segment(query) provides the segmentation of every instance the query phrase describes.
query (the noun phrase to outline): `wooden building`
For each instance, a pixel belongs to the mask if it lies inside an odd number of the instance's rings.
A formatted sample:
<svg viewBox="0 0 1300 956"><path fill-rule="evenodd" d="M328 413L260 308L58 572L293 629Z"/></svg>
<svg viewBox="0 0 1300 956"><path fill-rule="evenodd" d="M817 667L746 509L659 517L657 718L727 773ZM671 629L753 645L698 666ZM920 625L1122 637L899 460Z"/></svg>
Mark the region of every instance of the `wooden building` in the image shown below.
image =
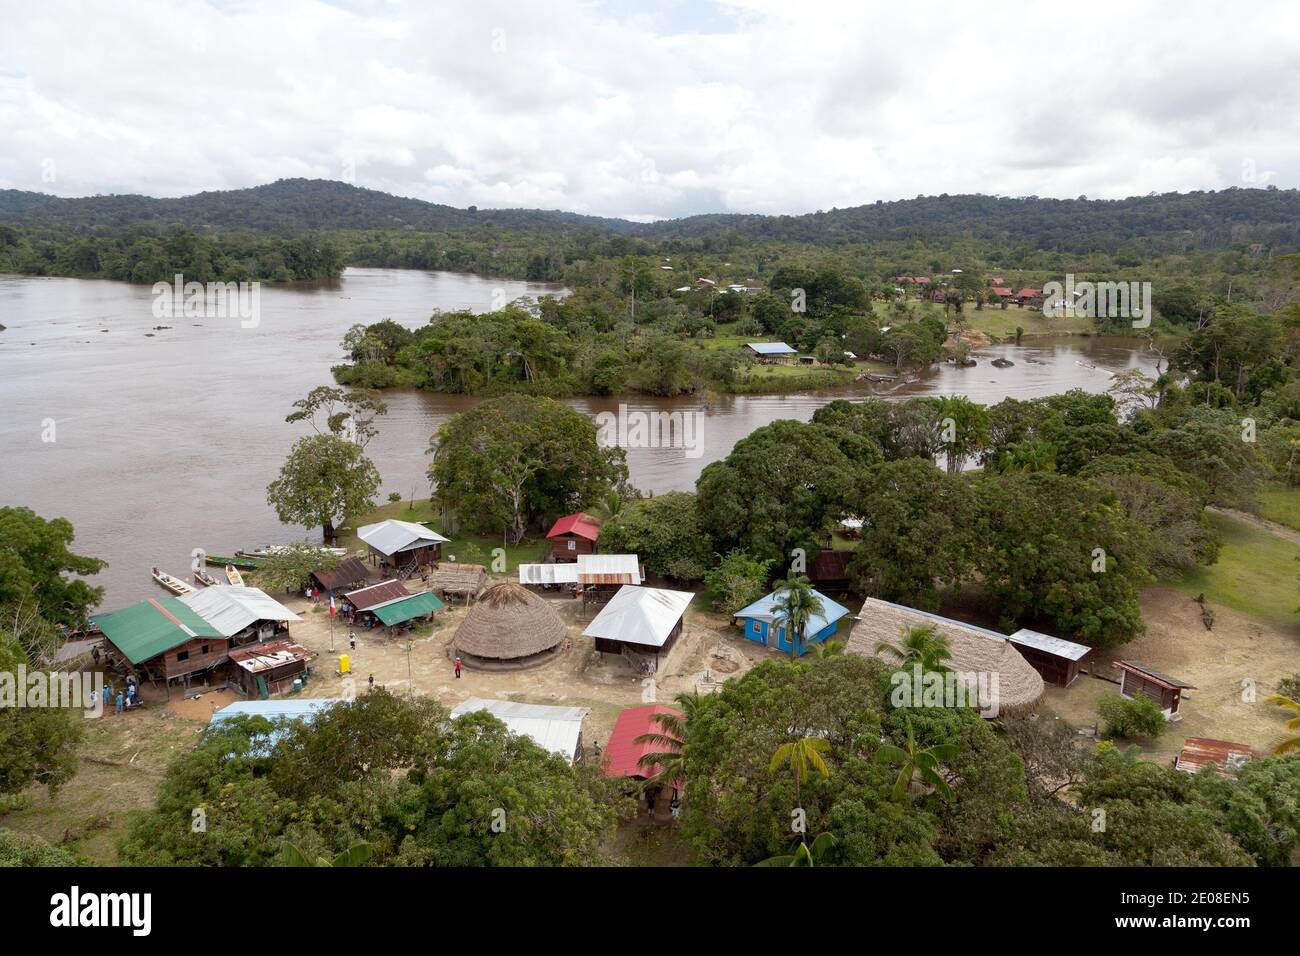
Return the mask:
<svg viewBox="0 0 1300 956"><path fill-rule="evenodd" d="M584 636L593 638L596 651L603 653L620 654L639 673L654 674L667 656L682 631L685 611L694 597L693 593L625 584L604 606L584 631Z"/></svg>
<svg viewBox="0 0 1300 956"><path fill-rule="evenodd" d="M560 517L553 525L547 535L547 539L551 542L551 556L556 561L576 561L579 555L595 553L599 534L599 523L589 515L580 512Z"/></svg>
<svg viewBox="0 0 1300 956"><path fill-rule="evenodd" d="M235 680L247 696L265 699L270 696L294 689L295 683L305 675L313 655L307 649L288 640L281 640L263 644L254 644L232 650L229 655L233 667Z"/></svg>
<svg viewBox="0 0 1300 956"><path fill-rule="evenodd" d="M641 585L645 579L644 571L636 554L600 554L596 555L580 555L577 561L577 590L584 604L602 604L610 600L624 585Z"/></svg>
<svg viewBox="0 0 1300 956"><path fill-rule="evenodd" d="M331 595L337 591L341 592L357 588L365 582L368 576L368 569L362 561L355 557L348 557L332 570L320 570L311 572L311 581L322 590Z"/></svg>
<svg viewBox="0 0 1300 956"><path fill-rule="evenodd" d="M635 785L633 791L638 801L639 815L648 814L657 822L671 822L671 806L685 794L685 777L645 788L644 783L660 774L664 769L661 764L644 765L641 759L655 753L674 753L680 749L676 746L637 740L647 734L665 734L665 729L658 718L662 715L681 721L685 716L682 712L661 703L621 710L617 718L602 759L602 772L605 777L628 780Z"/></svg>
<svg viewBox="0 0 1300 956"><path fill-rule="evenodd" d="M1183 691L1197 689L1193 685L1153 670L1135 661L1120 661L1111 665L1121 671L1120 695L1130 699L1142 695L1156 702L1169 720L1181 720L1179 710Z"/></svg>
<svg viewBox="0 0 1300 956"><path fill-rule="evenodd" d="M833 593L843 593L850 588L850 580L848 568L854 553L849 551L822 550L812 562L808 574L811 581L820 590Z"/></svg>
<svg viewBox="0 0 1300 956"><path fill-rule="evenodd" d="M441 561L443 544L451 540L418 523L389 519L363 526L357 530L358 536L370 550L373 561L379 561L382 576L393 575L401 579Z"/></svg>
<svg viewBox="0 0 1300 956"><path fill-rule="evenodd" d="M193 594L185 595L178 599L235 645L256 641L267 641L287 637L290 623L302 621L299 616L258 588L246 586L219 586L205 588Z"/></svg>
<svg viewBox="0 0 1300 956"><path fill-rule="evenodd" d="M1214 766L1219 774L1226 776L1259 754L1253 748L1246 744L1207 738L1187 737L1183 748L1175 762L1175 769L1185 772L1195 774L1208 765Z"/></svg>
<svg viewBox="0 0 1300 956"><path fill-rule="evenodd" d="M1027 629L1020 629L1007 638L1014 644L1025 659L1043 678L1045 682L1062 687L1069 687L1078 678L1081 660L1091 651L1090 647Z"/></svg>
<svg viewBox="0 0 1300 956"><path fill-rule="evenodd" d="M90 620L103 631L107 662L121 672L139 674L155 684L160 682L169 688L173 681L187 682L195 675L211 671L227 663L231 641L178 598L149 599L117 611L93 615Z"/></svg>

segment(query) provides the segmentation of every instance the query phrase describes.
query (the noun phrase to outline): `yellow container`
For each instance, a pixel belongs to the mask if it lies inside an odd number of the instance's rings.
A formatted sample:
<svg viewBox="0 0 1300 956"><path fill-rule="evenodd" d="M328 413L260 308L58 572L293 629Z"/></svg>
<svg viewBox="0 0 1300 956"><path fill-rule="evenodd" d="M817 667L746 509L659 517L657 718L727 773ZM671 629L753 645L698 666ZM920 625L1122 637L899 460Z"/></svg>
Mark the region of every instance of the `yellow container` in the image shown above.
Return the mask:
<svg viewBox="0 0 1300 956"><path fill-rule="evenodd" d="M339 657L339 674L345 674L350 673L350 656L345 654Z"/></svg>

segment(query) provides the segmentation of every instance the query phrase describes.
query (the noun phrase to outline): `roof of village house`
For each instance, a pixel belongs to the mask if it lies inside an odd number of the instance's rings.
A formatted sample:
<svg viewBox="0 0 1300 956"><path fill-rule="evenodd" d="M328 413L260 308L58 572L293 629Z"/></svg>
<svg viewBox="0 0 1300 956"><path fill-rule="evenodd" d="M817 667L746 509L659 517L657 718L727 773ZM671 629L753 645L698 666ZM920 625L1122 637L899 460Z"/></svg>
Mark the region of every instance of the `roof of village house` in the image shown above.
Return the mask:
<svg viewBox="0 0 1300 956"><path fill-rule="evenodd" d="M1007 638L1013 643L1036 649L1052 655L1074 661L1080 660L1091 651L1091 647L1066 640L1061 638L1022 628Z"/></svg>
<svg viewBox="0 0 1300 956"><path fill-rule="evenodd" d="M554 562L552 563L521 563L518 567L518 582L522 585L546 585L578 583L578 567L576 562Z"/></svg>
<svg viewBox="0 0 1300 956"><path fill-rule="evenodd" d="M1225 774L1256 755L1255 750L1246 744L1207 738L1188 737L1181 752L1175 762L1176 769L1191 773L1197 773L1207 765L1215 765L1221 774Z"/></svg>
<svg viewBox="0 0 1300 956"><path fill-rule="evenodd" d="M488 580L486 569L483 565L442 562L429 574L429 590L446 594L467 595L471 597L476 596L482 591Z"/></svg>
<svg viewBox="0 0 1300 956"><path fill-rule="evenodd" d="M429 546L433 544L450 542L448 538L420 524L393 519L387 519L383 521L363 526L357 530L358 537L365 543L379 553L389 556L408 550Z"/></svg>
<svg viewBox="0 0 1300 956"><path fill-rule="evenodd" d="M368 610L378 605L410 596L411 593L400 580L389 579L346 593L343 597L358 610Z"/></svg>
<svg viewBox="0 0 1300 956"><path fill-rule="evenodd" d="M1040 296L1042 294L1042 290L1037 288L1025 287L1020 290L1016 295L1018 297L1032 298Z"/></svg>
<svg viewBox="0 0 1300 956"><path fill-rule="evenodd" d="M664 645L695 595L691 592L625 585L604 606L584 631L584 636L612 640L658 648Z"/></svg>
<svg viewBox="0 0 1300 956"><path fill-rule="evenodd" d="M1142 676L1168 689L1197 689L1195 686L1176 678L1163 674L1135 661L1120 661L1112 663L1113 667Z"/></svg>
<svg viewBox="0 0 1300 956"><path fill-rule="evenodd" d="M290 697L282 699L237 701L211 715L210 726L241 716L255 716L275 720L311 719L321 711L344 701L339 699Z"/></svg>
<svg viewBox="0 0 1300 956"><path fill-rule="evenodd" d="M375 616L386 625L393 626L433 613L444 608L445 604L433 592L425 591L380 604L370 609Z"/></svg>
<svg viewBox="0 0 1300 956"><path fill-rule="evenodd" d="M747 343L747 347L754 352L761 355L791 355L796 354L796 349L783 342L761 343Z"/></svg>
<svg viewBox="0 0 1300 956"><path fill-rule="evenodd" d="M552 650L565 639L567 632L563 619L549 601L513 582L494 585L483 592L482 597L470 610L455 632L453 646L456 652L493 660L517 660Z"/></svg>
<svg viewBox="0 0 1300 956"><path fill-rule="evenodd" d="M850 551L822 550L813 561L809 569L809 577L814 581L839 581L848 579L848 568L854 553Z"/></svg>
<svg viewBox="0 0 1300 956"><path fill-rule="evenodd" d="M644 581L638 555L634 554L594 554L592 555L578 555L576 564L579 583L585 585L640 584Z"/></svg>
<svg viewBox="0 0 1300 956"><path fill-rule="evenodd" d="M810 637L818 633L830 624L839 620L850 613L849 609L813 588L812 593L822 602L823 613L811 615L805 626L805 637ZM781 595L781 591L774 591L735 613L732 617L775 621L781 616L776 606Z"/></svg>
<svg viewBox="0 0 1300 956"><path fill-rule="evenodd" d="M246 586L214 586L177 598L206 621L223 636L234 636L258 621L290 622L303 619L258 588Z"/></svg>
<svg viewBox="0 0 1300 956"><path fill-rule="evenodd" d="M100 628L106 637L133 664L139 664L196 638L221 638L225 636L176 597L158 600L149 599L116 611L91 615L90 620Z"/></svg>
<svg viewBox="0 0 1300 956"><path fill-rule="evenodd" d="M262 673L298 661L307 661L313 656L311 651L289 640L281 640L271 642L250 644L231 651L229 657L233 663L252 674Z"/></svg>
<svg viewBox="0 0 1300 956"><path fill-rule="evenodd" d="M362 561L354 557L345 558L335 569L313 571L312 575L324 589L331 591L354 585L365 580L368 575L368 569Z"/></svg>
<svg viewBox="0 0 1300 956"><path fill-rule="evenodd" d="M449 716L456 718L472 712L486 711L502 721L511 733L529 737L542 748L572 761L579 743L582 722L591 709L586 707L566 707L530 704L505 700L470 697L454 708Z"/></svg>
<svg viewBox="0 0 1300 956"><path fill-rule="evenodd" d="M596 541L599 536L600 525L594 518L582 512L561 517L557 520L545 537L550 538L567 534L573 534L591 541Z"/></svg>
<svg viewBox="0 0 1300 956"><path fill-rule="evenodd" d="M629 777L646 779L660 772L662 766L657 764L647 767L640 764L641 758L649 754L677 750L675 747L648 742L637 742L636 737L651 733L663 734L663 727L653 718L658 714L670 714L680 718L684 716L682 712L663 704L653 704L645 706L623 709L618 715L603 758L602 773L608 777Z"/></svg>
<svg viewBox="0 0 1300 956"><path fill-rule="evenodd" d="M949 641L951 653L947 666L958 673L998 674L996 705L1000 714L1015 715L1030 712L1036 707L1044 692L1044 680L1002 633L911 608L872 598L866 598L845 650L866 657L877 657L877 645L882 642L901 648L903 633L909 628L930 625Z"/></svg>
<svg viewBox="0 0 1300 956"><path fill-rule="evenodd" d="M1012 290L1010 287L1002 286L995 286L991 289L993 293L999 296L1008 296L1012 294Z"/></svg>

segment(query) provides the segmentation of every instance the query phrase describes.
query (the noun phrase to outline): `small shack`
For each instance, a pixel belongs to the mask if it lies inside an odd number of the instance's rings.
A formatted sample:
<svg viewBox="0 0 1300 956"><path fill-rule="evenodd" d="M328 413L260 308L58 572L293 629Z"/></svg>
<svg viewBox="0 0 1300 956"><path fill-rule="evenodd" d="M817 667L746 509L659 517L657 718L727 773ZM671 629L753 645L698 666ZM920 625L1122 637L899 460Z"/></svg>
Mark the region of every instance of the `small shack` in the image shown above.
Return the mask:
<svg viewBox="0 0 1300 956"><path fill-rule="evenodd" d="M435 570L430 573L428 581L429 589L441 596L444 600L462 599L467 603L478 596L487 584L488 577L485 566L479 565L442 562Z"/></svg>
<svg viewBox="0 0 1300 956"><path fill-rule="evenodd" d="M849 565L853 557L852 551L821 550L809 566L809 578L820 590L833 593L844 593L850 588Z"/></svg>
<svg viewBox="0 0 1300 956"><path fill-rule="evenodd" d="M103 631L106 655L110 665L123 671L141 673L153 683L163 682L169 691L171 682L177 680L188 682L193 675L215 669L227 662L230 640L178 598L149 599L117 611L92 615L90 620Z"/></svg>
<svg viewBox="0 0 1300 956"><path fill-rule="evenodd" d="M580 555L577 562L578 586L584 605L590 603L604 604L624 585L641 585L644 581L644 572L636 554L600 554L596 555Z"/></svg>
<svg viewBox="0 0 1300 956"><path fill-rule="evenodd" d="M400 578L405 578L416 571L441 561L443 544L451 540L421 524L393 519L383 521L363 526L357 530L357 535L368 547L372 555L372 561L378 558L382 574L392 573Z"/></svg>
<svg viewBox="0 0 1300 956"><path fill-rule="evenodd" d="M206 621L235 645L256 641L269 641L288 634L288 627L291 622L299 622L303 619L258 588L246 586L218 586L206 588L178 599Z"/></svg>
<svg viewBox="0 0 1300 956"><path fill-rule="evenodd" d="M580 512L560 517L552 526L546 537L551 543L551 556L556 561L575 561L580 554L593 554L596 550L600 526L598 521L585 513Z"/></svg>
<svg viewBox="0 0 1300 956"><path fill-rule="evenodd" d="M609 600L584 631L584 636L593 638L596 650L602 653L621 654L638 673L654 674L667 656L682 630L685 611L695 595L691 592L625 585Z"/></svg>
<svg viewBox="0 0 1300 956"><path fill-rule="evenodd" d="M1170 721L1181 720L1179 710L1183 691L1198 689L1179 679L1163 674L1135 661L1119 661L1111 665L1121 671L1120 690L1121 696L1132 699L1141 694L1155 702Z"/></svg>
<svg viewBox="0 0 1300 956"><path fill-rule="evenodd" d="M781 591L774 591L739 611L733 616L733 622L740 622L746 639L789 653L792 649L792 643L788 638L777 605L781 595ZM812 616L806 624L804 637L797 641L796 654L803 655L811 645L822 642L838 632L840 620L851 613L848 609L816 589L811 593L821 601L824 612Z"/></svg>
<svg viewBox="0 0 1300 956"><path fill-rule="evenodd" d="M747 343L746 348L755 357L759 364L787 364L796 360L798 355L797 350L782 341L772 343Z"/></svg>
<svg viewBox="0 0 1300 956"><path fill-rule="evenodd" d="M368 610L383 624L392 630L422 619L429 622L435 613L445 608L444 602L431 591L425 591L373 606Z"/></svg>
<svg viewBox="0 0 1300 956"><path fill-rule="evenodd" d="M492 670L520 669L548 662L560 652L567 635L566 625L549 601L515 583L501 583L488 588L459 625L452 642L452 651L468 667Z"/></svg>
<svg viewBox="0 0 1300 956"><path fill-rule="evenodd" d="M653 705L623 709L618 715L604 754L602 772L605 777L643 782L659 775L665 769L658 763L647 766L641 765L642 758L655 753L677 753L679 748L669 743L654 743L636 740L646 734L664 734L664 728L656 717L664 714L682 720L685 715L680 711L662 704ZM682 778L675 781L664 782L658 787L643 790L638 786L638 802L641 812L653 807L653 817L658 820L671 819L671 804L684 794L686 780Z"/></svg>
<svg viewBox="0 0 1300 956"><path fill-rule="evenodd" d="M234 667L234 678L246 695L265 699L270 696L294 689L295 682L305 674L313 654L305 648L288 640L283 640L262 644L254 644L232 650L228 656Z"/></svg>
<svg viewBox="0 0 1300 956"><path fill-rule="evenodd" d="M313 571L310 576L313 583L331 596L336 592L341 592L356 588L365 582L368 576L368 569L362 561L354 556L344 559L335 569Z"/></svg>
<svg viewBox="0 0 1300 956"><path fill-rule="evenodd" d="M588 707L566 707L530 704L512 701L471 697L455 707L449 715L454 719L473 712L487 712L502 722L512 734L528 737L545 750L561 756L571 764L581 762L583 757L582 722L590 711Z"/></svg>
<svg viewBox="0 0 1300 956"><path fill-rule="evenodd" d="M359 613L370 611L374 607L410 596L411 592L400 581L389 579L344 594L344 599Z"/></svg>
<svg viewBox="0 0 1300 956"><path fill-rule="evenodd" d="M1247 744L1206 738L1187 737L1184 746L1175 762L1175 769L1194 774L1208 765L1214 766L1219 774L1226 776L1243 766L1247 761L1257 756L1257 752Z"/></svg>
<svg viewBox="0 0 1300 956"><path fill-rule="evenodd" d="M1093 648L1057 637L1026 629L1019 629L1008 638L1017 648L1026 661L1038 671L1046 683L1061 687L1068 687L1078 678L1081 661Z"/></svg>

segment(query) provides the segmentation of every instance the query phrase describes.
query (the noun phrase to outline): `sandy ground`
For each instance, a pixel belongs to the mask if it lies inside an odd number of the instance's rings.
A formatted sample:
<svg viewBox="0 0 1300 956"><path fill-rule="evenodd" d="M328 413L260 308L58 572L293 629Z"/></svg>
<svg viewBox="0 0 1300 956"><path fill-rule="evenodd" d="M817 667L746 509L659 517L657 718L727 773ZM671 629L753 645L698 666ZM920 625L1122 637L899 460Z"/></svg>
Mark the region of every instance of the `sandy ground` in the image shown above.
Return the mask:
<svg viewBox="0 0 1300 956"><path fill-rule="evenodd" d="M677 693L709 689L705 671L715 682L743 673L774 652L747 640L720 615L689 610L684 630L652 682L639 677L620 657L595 653L591 639L580 634L597 610L569 597L547 597L568 625L568 640L562 653L542 666L518 671L477 671L464 668L457 680L448 649L457 628L469 610L462 605L437 613L433 633L413 633L408 665L407 638L357 628L355 652L348 647L346 622L335 619L331 650L330 619L326 611L313 611L308 600L288 597L282 601L305 619L289 628L293 639L319 654L305 694L314 697L344 696L346 686L337 672L339 656L349 654L356 691L363 692L372 673L376 684L393 692L431 695L449 709L471 696L514 700L528 703L591 707L591 713L584 725L584 743L606 743L619 710L653 701L670 702Z"/></svg>
<svg viewBox="0 0 1300 956"><path fill-rule="evenodd" d="M1300 532L1270 520L1234 509L1211 507L1206 510L1219 514L1224 515L1245 523L1253 527L1276 535L1294 544L1300 545Z"/></svg>
<svg viewBox="0 0 1300 956"><path fill-rule="evenodd" d="M1187 737L1206 737L1245 743L1261 750L1270 749L1284 734L1285 712L1262 701L1275 690L1278 679L1300 671L1300 625L1282 628L1215 604L1214 631L1205 631L1198 606L1190 597L1169 588L1150 588L1142 595L1142 610L1148 632L1116 651L1096 652L1084 666L1095 674L1116 680L1119 672L1109 665L1116 659L1134 660L1192 684L1198 689L1184 692L1180 709L1182 716L1157 741L1141 746L1145 757L1162 762L1173 761ZM1085 673L1068 689L1048 687L1043 710L1080 727L1090 727L1098 718L1097 705L1102 697L1118 695L1118 685Z"/></svg>

